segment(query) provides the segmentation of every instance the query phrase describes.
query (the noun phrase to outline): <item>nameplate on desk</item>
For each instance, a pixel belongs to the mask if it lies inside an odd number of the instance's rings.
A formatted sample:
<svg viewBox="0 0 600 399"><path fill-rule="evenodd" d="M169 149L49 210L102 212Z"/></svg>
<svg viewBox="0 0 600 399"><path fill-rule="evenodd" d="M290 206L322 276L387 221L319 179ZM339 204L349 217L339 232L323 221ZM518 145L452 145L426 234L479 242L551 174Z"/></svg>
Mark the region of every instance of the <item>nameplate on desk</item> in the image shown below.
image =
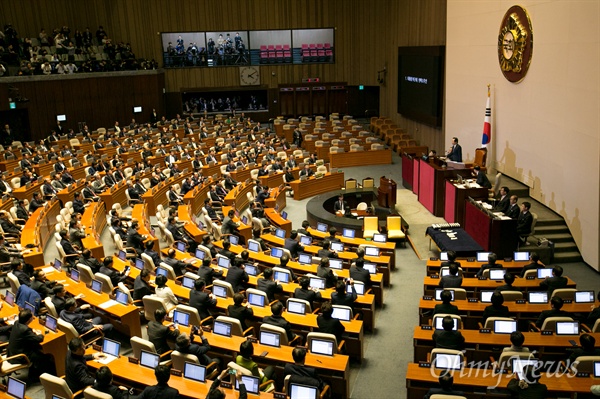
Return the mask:
<svg viewBox="0 0 600 399"><path fill-rule="evenodd" d="M422 325L420 326L422 330L432 330L432 326L430 325Z"/></svg>
<svg viewBox="0 0 600 399"><path fill-rule="evenodd" d="M510 257L505 257L504 260L506 262L511 262L513 259Z"/></svg>
<svg viewBox="0 0 600 399"><path fill-rule="evenodd" d="M526 300L524 299L518 299L514 302L517 304L526 304Z"/></svg>
<svg viewBox="0 0 600 399"><path fill-rule="evenodd" d="M421 298L424 300L433 300L433 296L425 295Z"/></svg>
<svg viewBox="0 0 600 399"><path fill-rule="evenodd" d="M259 342L257 338L255 337L248 336L247 338L246 336L247 341L249 341L253 343L257 343Z"/></svg>
<svg viewBox="0 0 600 399"><path fill-rule="evenodd" d="M229 382L221 381L220 386L220 387L228 389L231 389L232 388L232 384Z"/></svg>
<svg viewBox="0 0 600 399"><path fill-rule="evenodd" d="M273 398L276 399L287 399L287 394L285 393L277 392L273 392Z"/></svg>
<svg viewBox="0 0 600 399"><path fill-rule="evenodd" d="M211 332L211 328L208 326L201 326L202 330L206 332Z"/></svg>
<svg viewBox="0 0 600 399"><path fill-rule="evenodd" d="M576 377L581 378L588 378L590 377L590 373L586 372L578 372L576 375Z"/></svg>
<svg viewBox="0 0 600 399"><path fill-rule="evenodd" d="M430 278L435 279L439 279L439 275L431 275Z"/></svg>
<svg viewBox="0 0 600 399"><path fill-rule="evenodd" d="M93 344L92 347L92 349L96 351L101 352L103 348L99 345Z"/></svg>
<svg viewBox="0 0 600 399"><path fill-rule="evenodd" d="M419 362L418 364L420 368L429 368L431 367L431 363L429 362Z"/></svg>
<svg viewBox="0 0 600 399"><path fill-rule="evenodd" d="M182 284L182 281L178 280L175 280L175 284L179 286L183 285Z"/></svg>
<svg viewBox="0 0 600 399"><path fill-rule="evenodd" d="M564 304L568 304L573 303L573 300L571 299L565 299L563 300Z"/></svg>
<svg viewBox="0 0 600 399"><path fill-rule="evenodd" d="M440 258L434 257L430 257L430 261L438 261L439 259Z"/></svg>
<svg viewBox="0 0 600 399"><path fill-rule="evenodd" d="M467 258L467 261L470 262L475 262L476 260L476 258L474 258L470 257L472 258Z"/></svg>
<svg viewBox="0 0 600 399"><path fill-rule="evenodd" d="M468 298L468 302L471 303L476 303L479 301L475 298Z"/></svg>
<svg viewBox="0 0 600 399"><path fill-rule="evenodd" d="M479 279L477 280L487 280L487 278L483 276L481 276L477 278Z"/></svg>
<svg viewBox="0 0 600 399"><path fill-rule="evenodd" d="M138 364L139 364L139 360L138 358L132 357L131 356L129 357L128 358L129 363Z"/></svg>
<svg viewBox="0 0 600 399"><path fill-rule="evenodd" d="M491 329L487 328L481 328L483 329L479 329L479 333L485 334L489 334L491 333Z"/></svg>
<svg viewBox="0 0 600 399"><path fill-rule="evenodd" d="M542 330L541 333L541 335L553 335L553 331L549 330Z"/></svg>
<svg viewBox="0 0 600 399"><path fill-rule="evenodd" d="M170 370L170 374L176 376L181 377L182 375L182 371L180 370L175 369L171 368Z"/></svg>
<svg viewBox="0 0 600 399"><path fill-rule="evenodd" d="M534 280L538 277L536 276L529 275L525 277L527 278L525 279L530 280Z"/></svg>

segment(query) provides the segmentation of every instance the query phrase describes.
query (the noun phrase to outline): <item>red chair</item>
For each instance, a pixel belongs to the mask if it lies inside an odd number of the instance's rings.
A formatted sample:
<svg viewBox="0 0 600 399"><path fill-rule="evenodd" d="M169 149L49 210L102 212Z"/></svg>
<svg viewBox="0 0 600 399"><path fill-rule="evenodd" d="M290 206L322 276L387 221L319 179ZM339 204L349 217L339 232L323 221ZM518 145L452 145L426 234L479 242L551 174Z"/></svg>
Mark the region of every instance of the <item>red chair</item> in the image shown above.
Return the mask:
<svg viewBox="0 0 600 399"><path fill-rule="evenodd" d="M278 62L283 62L284 58L284 52L282 51L276 51L276 57Z"/></svg>
<svg viewBox="0 0 600 399"><path fill-rule="evenodd" d="M326 50L331 48L331 47L330 43L324 43L324 47Z"/></svg>
<svg viewBox="0 0 600 399"><path fill-rule="evenodd" d="M276 63L277 61L277 59L275 51L271 52L269 52L269 63Z"/></svg>
<svg viewBox="0 0 600 399"><path fill-rule="evenodd" d="M290 49L290 45L288 44L284 44L283 46L283 50L285 51L289 51Z"/></svg>
<svg viewBox="0 0 600 399"><path fill-rule="evenodd" d="M320 43L316 44L317 51L318 50L323 49L324 47L322 43Z"/></svg>
<svg viewBox="0 0 600 399"><path fill-rule="evenodd" d="M318 59L320 62L324 62L326 57L326 55L325 50L324 50L320 49L322 50L317 50L318 55Z"/></svg>
<svg viewBox="0 0 600 399"><path fill-rule="evenodd" d="M260 51L262 52L266 52L267 50L267 46L265 45L261 45L260 47Z"/></svg>
<svg viewBox="0 0 600 399"><path fill-rule="evenodd" d="M316 44L312 43L313 44L309 44L309 47L311 50L316 49Z"/></svg>
<svg viewBox="0 0 600 399"><path fill-rule="evenodd" d="M291 62L292 60L292 58L291 51L287 50L288 51L284 51L284 62Z"/></svg>
<svg viewBox="0 0 600 399"><path fill-rule="evenodd" d="M268 63L269 59L268 52L264 51L263 53L261 50L260 57L260 63Z"/></svg>
<svg viewBox="0 0 600 399"><path fill-rule="evenodd" d="M275 44L275 49L276 51L280 51L283 50L283 46L280 44L276 45Z"/></svg>
<svg viewBox="0 0 600 399"><path fill-rule="evenodd" d="M273 51L275 50L275 46L273 45L268 45L268 49L269 51Z"/></svg>
<svg viewBox="0 0 600 399"><path fill-rule="evenodd" d="M309 48L308 44L302 44L302 50L308 50Z"/></svg>

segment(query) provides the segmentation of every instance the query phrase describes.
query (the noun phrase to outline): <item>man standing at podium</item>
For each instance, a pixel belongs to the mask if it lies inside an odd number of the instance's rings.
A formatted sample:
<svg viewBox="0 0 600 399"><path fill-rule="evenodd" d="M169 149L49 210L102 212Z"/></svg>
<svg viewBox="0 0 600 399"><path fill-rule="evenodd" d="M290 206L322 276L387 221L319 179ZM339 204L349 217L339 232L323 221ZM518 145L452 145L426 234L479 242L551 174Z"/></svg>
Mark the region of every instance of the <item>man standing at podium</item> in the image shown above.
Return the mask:
<svg viewBox="0 0 600 399"><path fill-rule="evenodd" d="M334 203L334 212L336 213L340 212L340 213L344 214L348 205L346 201L344 201L344 199L343 195L339 195L338 199L339 200Z"/></svg>
<svg viewBox="0 0 600 399"><path fill-rule="evenodd" d="M452 145L450 149L447 153L447 159L451 161L458 162L462 162L462 149L460 145L458 143L458 138L453 136L452 141Z"/></svg>

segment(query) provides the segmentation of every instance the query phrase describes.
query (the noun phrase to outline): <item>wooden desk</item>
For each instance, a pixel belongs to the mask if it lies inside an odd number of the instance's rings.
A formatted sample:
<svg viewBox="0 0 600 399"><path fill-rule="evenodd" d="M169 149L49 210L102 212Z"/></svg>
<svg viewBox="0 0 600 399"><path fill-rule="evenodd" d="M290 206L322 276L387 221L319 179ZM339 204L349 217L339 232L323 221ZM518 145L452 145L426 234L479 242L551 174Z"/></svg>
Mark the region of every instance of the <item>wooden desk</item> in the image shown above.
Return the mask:
<svg viewBox="0 0 600 399"><path fill-rule="evenodd" d="M266 217L273 225L277 226L282 229L286 232L286 236L289 236L292 230L292 222L288 219L284 219L279 212L278 212L273 208L265 208L264 211Z"/></svg>
<svg viewBox="0 0 600 399"><path fill-rule="evenodd" d="M73 201L74 196L74 192L83 190L84 185L84 181L80 181L79 183L76 181L69 186L59 191L57 194L58 199L62 201L63 205L70 201Z"/></svg>
<svg viewBox="0 0 600 399"><path fill-rule="evenodd" d="M344 173L328 173L319 179L312 177L304 181L296 180L289 184L294 192L294 199L299 200L330 191L336 190L342 188L344 184Z"/></svg>
<svg viewBox="0 0 600 399"><path fill-rule="evenodd" d="M106 212L105 204L102 202L92 202L86 209L82 217L81 223L85 227L85 231L88 236L82 240L84 247L92 252L92 257L101 260L105 255L102 241L100 240L100 236L107 225Z"/></svg>
<svg viewBox="0 0 600 399"><path fill-rule="evenodd" d="M446 179L445 186L445 194L444 219L449 223L459 223L464 226L465 224L465 205L469 197L476 199L488 199L488 189L482 187L478 188L468 188L464 185L460 185L455 182Z"/></svg>
<svg viewBox="0 0 600 399"><path fill-rule="evenodd" d="M477 272L485 262L469 261L465 259L456 259L460 264L460 266L463 270L463 275L467 277L474 277ZM530 263L529 261L511 261L507 262L503 260L499 259L497 263L502 264L503 268L515 275L518 275L524 267ZM426 266L428 275L439 274L442 261L440 260L428 260Z"/></svg>
<svg viewBox="0 0 600 399"><path fill-rule="evenodd" d="M33 197L33 193L38 192L40 192L40 188L42 187L42 183L36 183L38 182L34 183L31 183L29 187L23 186L17 189L13 189L13 195L15 198L25 200L31 201L32 197Z"/></svg>
<svg viewBox="0 0 600 399"><path fill-rule="evenodd" d="M152 234L152 230L150 226L148 215L147 213L148 209L146 203L140 204L135 204L132 211L132 219L136 219L140 221L140 225L139 234L147 236L147 240L151 240L154 242L153 249L155 251L160 251L160 246L158 238ZM113 259L117 260L116 258Z"/></svg>
<svg viewBox="0 0 600 399"><path fill-rule="evenodd" d="M183 180L192 175L194 172L188 172L187 174L183 174L183 173L176 177L172 177L160 183L156 186L151 189L146 191L142 196L142 200L148 205L148 209L154 212L159 204L163 205L163 207L168 207L169 201L167 197L167 193L172 185L177 184L181 184Z"/></svg>
<svg viewBox="0 0 600 399"><path fill-rule="evenodd" d="M285 182L283 180L284 173L281 171L280 171L264 176L260 176L259 179L261 183L262 186L266 186L270 188L276 188Z"/></svg>
<svg viewBox="0 0 600 399"><path fill-rule="evenodd" d="M194 187L193 189L184 195L184 203L191 205L191 213L196 215L200 214L201 210L204 205L204 201L207 197L207 195L210 190L210 186L213 182L212 178L208 178L202 185Z"/></svg>
<svg viewBox="0 0 600 399"><path fill-rule="evenodd" d="M251 171L260 168L257 164L253 167L248 167L238 170L231 172L229 172L232 179L233 179L238 182L242 183L246 181L246 179L251 178Z"/></svg>
<svg viewBox="0 0 600 399"><path fill-rule="evenodd" d="M480 291L491 290L495 290L495 288L504 284L504 280L480 280L477 278L463 278L463 283L461 287L466 289L468 297L478 297ZM539 285L541 280L535 279L536 280L516 279L513 286L520 289L525 293L532 291L545 291ZM430 295L434 294L435 288L439 288L439 279L429 277L425 277L424 282L424 287L425 295ZM567 277L568 281L566 288L576 288L576 283L571 279Z"/></svg>
<svg viewBox="0 0 600 399"><path fill-rule="evenodd" d="M425 161L415 158L419 162L418 175L418 200L427 210L436 216L440 217L444 217L444 201L445 191L444 186L446 179L453 178L459 174L468 175L471 171L468 169L448 169L442 166L443 162L439 159L430 159L430 161Z"/></svg>
<svg viewBox="0 0 600 399"><path fill-rule="evenodd" d="M238 231L239 235L245 239L245 243L246 241L252 238L253 231L252 222L248 220L248 224L244 224L239 217L234 215L233 220L234 222L239 224ZM229 206L222 206L223 215L226 216L231 209L235 210L240 208Z"/></svg>
<svg viewBox="0 0 600 399"><path fill-rule="evenodd" d="M513 219L506 219L492 218L488 213L484 212L476 206L471 201L467 201L465 205L465 218L464 227L466 232L473 237L474 240L483 247L485 251L490 251L496 253L499 258L511 256L517 247L518 236L516 232L517 220Z"/></svg>
<svg viewBox="0 0 600 399"><path fill-rule="evenodd" d="M273 189L270 194L269 198L266 198L264 204L264 208L273 208L277 207L280 213L286 206L287 202L287 198L286 194L288 189L284 187L280 190L280 186Z"/></svg>
<svg viewBox="0 0 600 399"><path fill-rule="evenodd" d="M0 162L0 171L6 171L10 172L14 171L15 168L20 166L19 165L20 159L16 159L18 158L16 156L15 159L11 160L5 160Z"/></svg>
<svg viewBox="0 0 600 399"><path fill-rule="evenodd" d="M371 165L392 164L392 149L382 150L373 151L369 150L363 151L354 151L339 153L329 153L330 168L338 168Z"/></svg>
<svg viewBox="0 0 600 399"><path fill-rule="evenodd" d="M226 195L224 200L224 204L230 206L235 206L236 209L241 210L245 209L249 205L249 201L247 197L247 193L252 193L254 185L253 181L248 183L243 183L239 185L234 188Z"/></svg>
<svg viewBox="0 0 600 399"><path fill-rule="evenodd" d="M107 210L111 210L113 205L118 202L123 208L127 206L127 199L125 191L127 190L128 186L125 181L121 181L111 187L98 195L105 204Z"/></svg>
<svg viewBox="0 0 600 399"><path fill-rule="evenodd" d="M54 167L54 163L52 162L47 162L43 164L34 165L33 168L34 172L39 176L51 176L54 172L55 174Z"/></svg>
<svg viewBox="0 0 600 399"><path fill-rule="evenodd" d="M191 205L180 205L178 208L178 218L180 222L185 222L185 229L196 242L201 243L203 236L208 233L204 230L200 229L196 223L194 223L190 209Z"/></svg>
<svg viewBox="0 0 600 399"><path fill-rule="evenodd" d="M55 231L55 223L56 217L60 212L60 206L57 200L48 202L45 207L39 208L31 215L25 225L21 235L21 244L24 248L29 244L33 244L36 248L31 248L32 252L24 255L24 261L36 267L44 265L44 250L48 241Z"/></svg>

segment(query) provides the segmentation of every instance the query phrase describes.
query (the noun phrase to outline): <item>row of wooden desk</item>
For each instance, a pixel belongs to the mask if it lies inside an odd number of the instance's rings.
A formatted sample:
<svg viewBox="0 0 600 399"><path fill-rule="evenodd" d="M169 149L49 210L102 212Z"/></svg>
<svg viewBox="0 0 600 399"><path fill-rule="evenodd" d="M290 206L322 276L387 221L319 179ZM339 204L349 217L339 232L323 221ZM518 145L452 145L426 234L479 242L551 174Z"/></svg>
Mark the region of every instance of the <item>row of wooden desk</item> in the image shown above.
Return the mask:
<svg viewBox="0 0 600 399"><path fill-rule="evenodd" d="M480 280L477 278L464 278L461 287L467 290L467 296L473 298L477 298L481 291L494 290L498 287L504 284L504 280ZM537 279L531 280L520 278L515 280L513 286L525 293L535 291L544 291L544 289L540 288L540 283L542 280ZM433 295L436 288L439 288L439 284L440 278L424 277L424 295ZM566 288L576 288L576 284L572 279L568 278L568 280Z"/></svg>

